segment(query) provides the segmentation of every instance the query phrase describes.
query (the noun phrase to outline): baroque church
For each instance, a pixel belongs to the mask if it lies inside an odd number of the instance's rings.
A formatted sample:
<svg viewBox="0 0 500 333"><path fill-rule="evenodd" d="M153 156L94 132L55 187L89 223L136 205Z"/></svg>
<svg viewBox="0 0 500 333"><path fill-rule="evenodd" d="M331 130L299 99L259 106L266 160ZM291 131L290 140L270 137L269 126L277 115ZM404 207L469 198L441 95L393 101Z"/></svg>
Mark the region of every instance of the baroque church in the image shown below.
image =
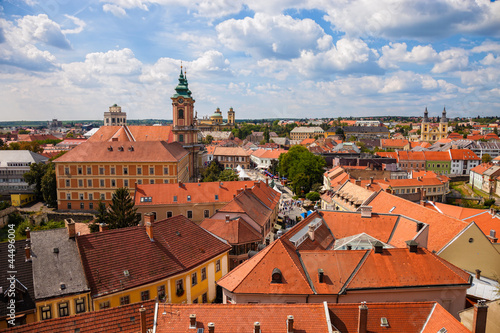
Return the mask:
<svg viewBox="0 0 500 333"><path fill-rule="evenodd" d="M443 139L447 138L448 134L448 120L446 116L446 110L444 107L439 123L432 123L429 121L427 107L424 113L424 115L421 126L421 141L434 142Z"/></svg>

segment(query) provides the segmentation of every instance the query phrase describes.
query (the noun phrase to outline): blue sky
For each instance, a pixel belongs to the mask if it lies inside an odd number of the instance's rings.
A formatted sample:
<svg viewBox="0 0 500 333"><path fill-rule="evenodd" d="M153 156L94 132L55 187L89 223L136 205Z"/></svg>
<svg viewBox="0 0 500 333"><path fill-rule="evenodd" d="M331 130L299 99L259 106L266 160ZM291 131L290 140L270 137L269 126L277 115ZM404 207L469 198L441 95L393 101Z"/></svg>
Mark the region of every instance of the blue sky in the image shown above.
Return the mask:
<svg viewBox="0 0 500 333"><path fill-rule="evenodd" d="M219 106L225 116L230 106L235 109L237 118L297 118L393 115L421 115L427 106L430 116L438 116L445 105L450 117L500 115L500 3L487 0L357 0L272 0L200 0L196 2L176 0L101 0L83 1L61 0L7 0L0 3L0 107L2 120L46 120L57 118L63 120L100 119L111 104L118 103L131 119L157 118L171 120L171 100L182 60L196 102L195 107L200 118L211 114Z"/></svg>

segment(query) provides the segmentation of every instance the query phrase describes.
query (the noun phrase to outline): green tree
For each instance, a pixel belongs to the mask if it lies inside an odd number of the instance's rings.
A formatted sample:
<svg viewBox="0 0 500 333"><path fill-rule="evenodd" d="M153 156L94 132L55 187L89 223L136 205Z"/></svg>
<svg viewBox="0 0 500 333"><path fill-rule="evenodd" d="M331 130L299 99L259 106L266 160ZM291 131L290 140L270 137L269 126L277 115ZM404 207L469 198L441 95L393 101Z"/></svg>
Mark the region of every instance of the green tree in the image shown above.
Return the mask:
<svg viewBox="0 0 500 333"><path fill-rule="evenodd" d="M298 145L290 148L288 152L279 156L279 165L280 175L287 177L292 186L294 192L301 196L309 192L313 184L317 183L321 183L326 163L323 157L314 155L302 146Z"/></svg>
<svg viewBox="0 0 500 333"><path fill-rule="evenodd" d="M56 178L55 167L53 163L49 163L47 166L46 171L43 176L41 180L41 190L43 199L50 207L57 208L57 183Z"/></svg>
<svg viewBox="0 0 500 333"><path fill-rule="evenodd" d="M265 142L266 143L268 143L270 138L269 128L266 125L266 127L263 134Z"/></svg>
<svg viewBox="0 0 500 333"><path fill-rule="evenodd" d="M482 157L482 163L488 163L492 161L492 159L490 155L488 154L484 154Z"/></svg>
<svg viewBox="0 0 500 333"><path fill-rule="evenodd" d="M204 140L206 144L211 144L214 139L213 136L209 135L208 134L205 138L205 140Z"/></svg>
<svg viewBox="0 0 500 333"><path fill-rule="evenodd" d="M320 194L317 192L309 192L308 194L307 192L306 198L309 200L315 202L313 201L318 201L320 198Z"/></svg>
<svg viewBox="0 0 500 333"><path fill-rule="evenodd" d="M235 181L239 180L239 176L238 175L234 170L230 169L225 169L220 173L219 178L220 181Z"/></svg>
<svg viewBox="0 0 500 333"><path fill-rule="evenodd" d="M105 203L101 201L99 201L98 206L95 222L96 225L103 224L101 223L109 224L109 217L107 208Z"/></svg>
<svg viewBox="0 0 500 333"><path fill-rule="evenodd" d="M42 185L42 179L46 172L49 164L45 164L41 162L39 163L32 163L30 166L30 171L26 172L23 176L28 185L35 185L34 189L34 193L38 200L43 200Z"/></svg>
<svg viewBox="0 0 500 333"><path fill-rule="evenodd" d="M217 160L213 160L208 166L202 173L202 181L205 182L210 182L217 181L219 180L219 176L220 174L224 169L223 165L218 162Z"/></svg>
<svg viewBox="0 0 500 333"><path fill-rule="evenodd" d="M130 196L128 188L123 187L118 189L113 193L112 202L108 209L109 227L110 229L114 229L127 227L139 225L140 217L137 213L137 208L134 207L134 202Z"/></svg>

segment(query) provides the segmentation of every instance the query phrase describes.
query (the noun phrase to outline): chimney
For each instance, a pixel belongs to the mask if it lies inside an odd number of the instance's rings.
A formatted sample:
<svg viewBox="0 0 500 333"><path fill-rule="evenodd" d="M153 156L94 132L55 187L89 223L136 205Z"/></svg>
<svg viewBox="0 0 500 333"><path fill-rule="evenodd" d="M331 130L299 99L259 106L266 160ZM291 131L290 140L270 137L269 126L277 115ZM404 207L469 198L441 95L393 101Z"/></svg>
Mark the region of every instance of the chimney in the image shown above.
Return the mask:
<svg viewBox="0 0 500 333"><path fill-rule="evenodd" d="M269 185L269 179L270 178L266 177L266 185Z"/></svg>
<svg viewBox="0 0 500 333"><path fill-rule="evenodd" d="M244 187L245 190L247 190L247 184L245 184Z"/></svg>
<svg viewBox="0 0 500 333"><path fill-rule="evenodd" d="M477 304L475 305L474 306L474 313L473 322L472 333L484 333L486 332L486 328L487 314L488 307L485 303L485 300L479 300Z"/></svg>
<svg viewBox="0 0 500 333"><path fill-rule="evenodd" d="M495 210L495 209L490 207L490 213L493 217L494 216L496 211Z"/></svg>
<svg viewBox="0 0 500 333"><path fill-rule="evenodd" d="M498 239L496 236L496 231L493 229L491 229L489 235L488 239L489 238L491 239L492 243L497 243Z"/></svg>
<svg viewBox="0 0 500 333"><path fill-rule="evenodd" d="M101 223L99 226L99 232L102 232L108 230L108 225L105 223Z"/></svg>
<svg viewBox="0 0 500 333"><path fill-rule="evenodd" d="M76 235L76 228L75 230L76 225L72 218L68 219L66 219L64 220L68 231L68 236L70 239L74 239Z"/></svg>
<svg viewBox="0 0 500 333"><path fill-rule="evenodd" d="M25 261L31 261L31 253L30 248L28 244L26 244L25 249Z"/></svg>
<svg viewBox="0 0 500 333"><path fill-rule="evenodd" d="M323 283L324 281L324 270L322 269L318 269L318 278L320 283Z"/></svg>
<svg viewBox="0 0 500 333"><path fill-rule="evenodd" d="M145 222L146 230L146 232L151 241L154 241L153 228L153 224L150 222Z"/></svg>
<svg viewBox="0 0 500 333"><path fill-rule="evenodd" d="M418 233L424 226L425 225L421 222L417 222L416 227L416 232Z"/></svg>
<svg viewBox="0 0 500 333"><path fill-rule="evenodd" d="M358 333L367 333L367 325L368 307L366 306L366 302L361 302L361 304L359 307L358 327Z"/></svg>
<svg viewBox="0 0 500 333"><path fill-rule="evenodd" d="M254 183L254 187L255 186L259 188L260 188L260 181L255 181Z"/></svg>
<svg viewBox="0 0 500 333"><path fill-rule="evenodd" d="M154 214L150 212L149 213L145 213L144 216L144 224L146 224L148 222L153 223L154 221Z"/></svg>
<svg viewBox="0 0 500 333"><path fill-rule="evenodd" d="M384 181L387 182L388 182L388 178L386 177L384 177Z"/></svg>
<svg viewBox="0 0 500 333"><path fill-rule="evenodd" d="M370 178L369 185L372 185L373 183L374 178L372 175Z"/></svg>
<svg viewBox="0 0 500 333"><path fill-rule="evenodd" d="M145 333L147 332L146 321L146 308L141 307L139 310L140 315L141 333Z"/></svg>
<svg viewBox="0 0 500 333"><path fill-rule="evenodd" d="M260 322L254 322L254 328L253 333L261 333L260 326Z"/></svg>
<svg viewBox="0 0 500 333"><path fill-rule="evenodd" d="M355 180L355 185L360 186L361 186L361 179L359 178Z"/></svg>
<svg viewBox="0 0 500 333"><path fill-rule="evenodd" d="M311 240L312 241L314 241L315 236L314 233L315 233L314 226L310 224L308 228L308 233Z"/></svg>
<svg viewBox="0 0 500 333"><path fill-rule="evenodd" d="M25 230L26 236L26 241L29 242L30 240L30 229L28 226ZM491 230L490 233L491 235Z"/></svg>
<svg viewBox="0 0 500 333"><path fill-rule="evenodd" d="M346 247L347 250L352 250L352 245L348 244Z"/></svg>
<svg viewBox="0 0 500 333"><path fill-rule="evenodd" d="M407 246L408 246L410 254L411 253L417 253L418 249L418 243L414 240L408 240L410 241L406 241Z"/></svg>
<svg viewBox="0 0 500 333"><path fill-rule="evenodd" d="M191 314L189 315L190 323L189 328L192 329L196 328L196 314Z"/></svg>
<svg viewBox="0 0 500 333"><path fill-rule="evenodd" d="M225 217L225 222L228 223L230 222L230 217L231 216L227 215Z"/></svg>
<svg viewBox="0 0 500 333"><path fill-rule="evenodd" d="M371 218L372 214L372 206L361 206L361 217L364 218Z"/></svg>
<svg viewBox="0 0 500 333"><path fill-rule="evenodd" d="M178 187L181 188L182 188L182 184L183 185L181 181L178 182Z"/></svg>
<svg viewBox="0 0 500 333"><path fill-rule="evenodd" d="M481 270L477 269L475 271L476 275L475 273L475 277L478 281L481 277Z"/></svg>
<svg viewBox="0 0 500 333"><path fill-rule="evenodd" d="M215 324L213 322L209 322L207 326L208 326L208 332L210 333L214 333L215 331Z"/></svg>
<svg viewBox="0 0 500 333"><path fill-rule="evenodd" d="M294 316L292 315L288 315L287 318L287 333L294 333L294 326L293 328L294 322Z"/></svg>
<svg viewBox="0 0 500 333"><path fill-rule="evenodd" d="M238 195L243 192L243 189L239 188L241 189L237 189L237 195Z"/></svg>
<svg viewBox="0 0 500 333"><path fill-rule="evenodd" d="M375 252L376 253L383 253L383 245L380 241L376 241L373 245Z"/></svg>

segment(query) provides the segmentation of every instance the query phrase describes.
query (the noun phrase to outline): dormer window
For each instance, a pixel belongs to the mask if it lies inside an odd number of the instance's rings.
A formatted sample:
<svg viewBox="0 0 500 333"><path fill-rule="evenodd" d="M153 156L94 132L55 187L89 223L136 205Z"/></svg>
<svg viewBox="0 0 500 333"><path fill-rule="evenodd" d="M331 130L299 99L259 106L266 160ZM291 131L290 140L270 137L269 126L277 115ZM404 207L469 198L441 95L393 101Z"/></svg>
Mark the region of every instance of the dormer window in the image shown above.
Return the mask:
<svg viewBox="0 0 500 333"><path fill-rule="evenodd" d="M278 268L274 268L272 272L272 278L271 283L282 283L282 274L281 272Z"/></svg>

